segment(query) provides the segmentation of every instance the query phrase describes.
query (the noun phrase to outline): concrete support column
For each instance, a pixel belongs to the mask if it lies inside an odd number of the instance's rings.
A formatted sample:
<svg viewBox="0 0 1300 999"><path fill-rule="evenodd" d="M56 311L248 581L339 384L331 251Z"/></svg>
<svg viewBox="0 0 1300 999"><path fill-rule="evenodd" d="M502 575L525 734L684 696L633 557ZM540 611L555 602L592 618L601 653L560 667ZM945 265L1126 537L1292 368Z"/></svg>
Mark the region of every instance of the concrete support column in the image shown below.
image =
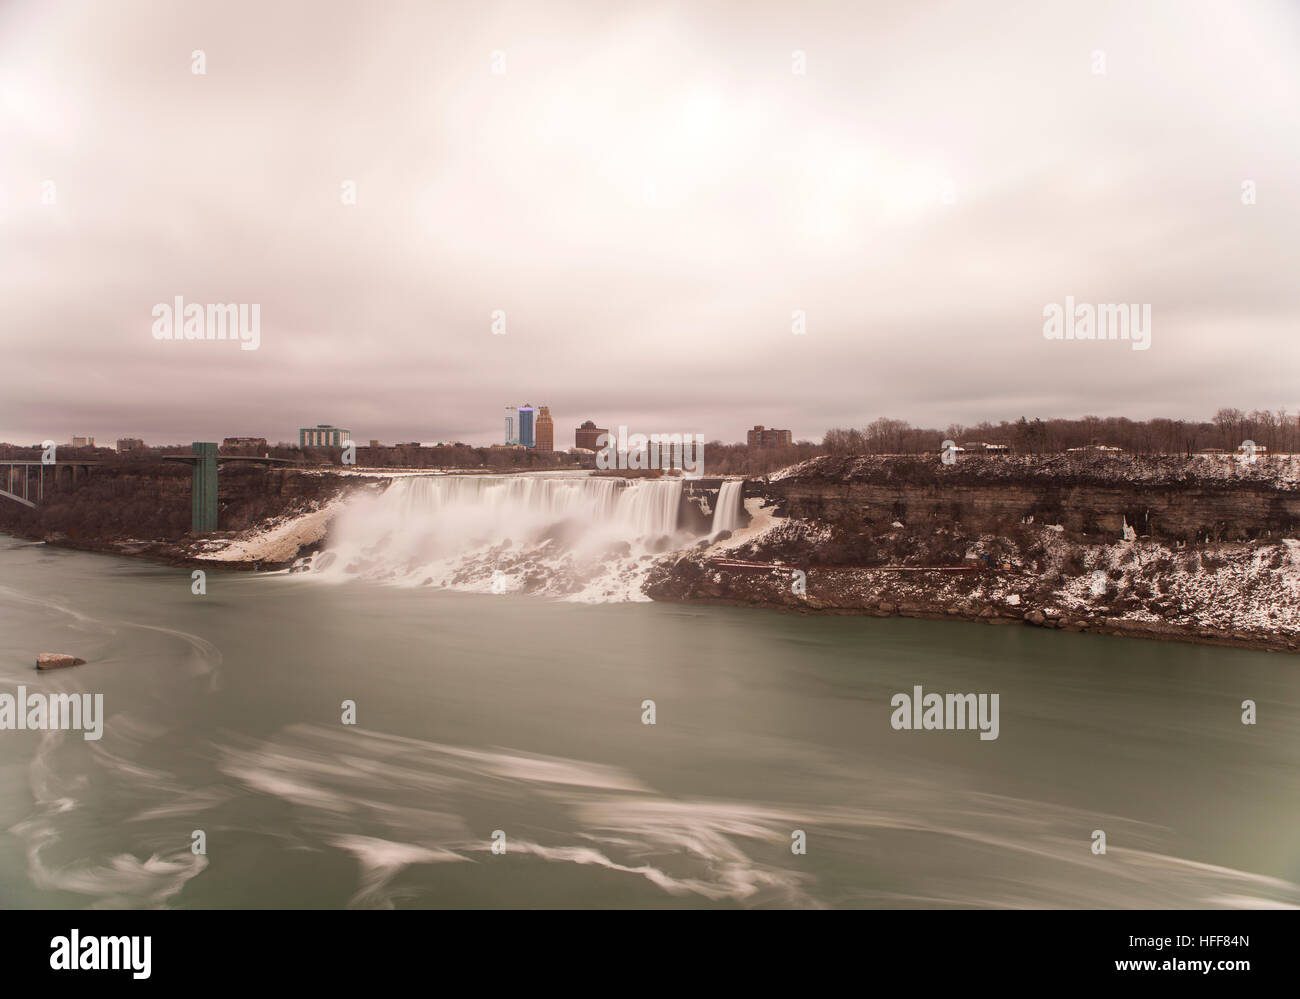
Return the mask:
<svg viewBox="0 0 1300 999"><path fill-rule="evenodd" d="M194 455L192 493L192 530L196 535L217 530L217 492L218 484L217 457L218 445L213 442L195 442L192 446Z"/></svg>

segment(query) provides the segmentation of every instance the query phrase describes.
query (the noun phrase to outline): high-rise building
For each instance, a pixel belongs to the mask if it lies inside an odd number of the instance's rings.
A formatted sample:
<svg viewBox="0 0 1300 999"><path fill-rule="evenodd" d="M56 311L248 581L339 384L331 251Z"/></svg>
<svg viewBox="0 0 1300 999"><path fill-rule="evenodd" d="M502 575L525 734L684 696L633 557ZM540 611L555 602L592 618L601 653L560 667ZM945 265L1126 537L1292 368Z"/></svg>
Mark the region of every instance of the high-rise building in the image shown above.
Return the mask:
<svg viewBox="0 0 1300 999"><path fill-rule="evenodd" d="M528 448L535 447L534 426L534 415L535 411L531 404L527 403L523 406L518 408L518 443Z"/></svg>
<svg viewBox="0 0 1300 999"><path fill-rule="evenodd" d="M588 420L575 430L575 447L595 451L601 450L602 446L598 439L603 435L610 432L606 429L597 427L593 421Z"/></svg>
<svg viewBox="0 0 1300 999"><path fill-rule="evenodd" d="M503 443L508 446L518 443L515 431L515 407L506 407L504 442Z"/></svg>
<svg viewBox="0 0 1300 999"><path fill-rule="evenodd" d="M550 452L554 450L554 428L553 421L547 406L541 406L538 411L536 426L536 440L535 449L539 451Z"/></svg>
<svg viewBox="0 0 1300 999"><path fill-rule="evenodd" d="M117 440L116 447L117 453L123 453L142 448L144 447L144 440L136 438L123 438Z"/></svg>
<svg viewBox="0 0 1300 999"><path fill-rule="evenodd" d="M764 448L786 446L792 446L792 434L790 430L779 430L767 428L761 425L755 425L747 434L747 442L750 447L760 447Z"/></svg>
<svg viewBox="0 0 1300 999"><path fill-rule="evenodd" d="M299 447L342 447L343 443L352 439L350 431L325 424L310 428L302 428L299 432Z"/></svg>

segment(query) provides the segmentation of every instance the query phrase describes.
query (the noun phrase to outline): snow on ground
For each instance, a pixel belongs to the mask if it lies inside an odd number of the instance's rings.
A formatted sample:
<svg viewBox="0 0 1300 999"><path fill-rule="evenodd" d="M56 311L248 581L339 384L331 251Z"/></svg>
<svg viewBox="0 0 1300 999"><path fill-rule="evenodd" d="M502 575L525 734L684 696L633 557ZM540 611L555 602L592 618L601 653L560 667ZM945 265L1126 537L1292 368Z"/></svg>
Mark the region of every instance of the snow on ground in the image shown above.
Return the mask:
<svg viewBox="0 0 1300 999"><path fill-rule="evenodd" d="M1145 539L1130 542L1098 543L1067 539L1057 525L1042 525L1019 536L1017 541L991 534L967 539L960 560L968 566L989 554L1001 569L973 574L906 574L866 567L818 568L827 607L871 609L882 602L946 607L949 611L983 615L989 605L1015 617L1040 609L1049 616L1081 622L1121 621L1171 624L1194 633L1253 634L1300 642L1300 540L1178 547ZM778 576L779 558L793 546L808 553L832 538L825 524L766 516L747 531L692 556L697 561L748 545L743 558L771 562ZM733 586L742 599L755 597L755 576L712 572L712 583L724 586L705 595L722 596Z"/></svg>
<svg viewBox="0 0 1300 999"><path fill-rule="evenodd" d="M329 522L342 506L343 498L337 498L314 510L277 519L261 529L247 532L234 539L215 539L204 543L195 552L195 557L220 562L288 562L296 558L300 549L318 542L324 538Z"/></svg>
<svg viewBox="0 0 1300 999"><path fill-rule="evenodd" d="M814 457L783 468L769 474L766 479L770 482L773 482L797 475L803 471L815 465L820 459L820 457Z"/></svg>
<svg viewBox="0 0 1300 999"><path fill-rule="evenodd" d="M754 541L764 535L776 524L785 522L784 518L775 517L772 507L764 505L764 500L759 497L752 497L744 500L744 508L751 518L749 526L733 531L730 537L715 543L707 550L712 555L732 550Z"/></svg>
<svg viewBox="0 0 1300 999"><path fill-rule="evenodd" d="M825 475L836 481L882 481L903 470L913 475L916 468L930 466L936 475L968 477L980 481L1086 479L1148 485L1247 484L1289 492L1300 489L1300 455L1286 454L1260 455L1249 461L1239 454L1153 455L1070 453L1042 455L961 455L953 466L944 466L935 455L863 455L814 457L768 475L768 482L803 476L815 478Z"/></svg>
<svg viewBox="0 0 1300 999"><path fill-rule="evenodd" d="M1125 606L1114 610L1114 616L1147 621L1170 620L1205 628L1300 633L1300 541L1288 539L1279 542L1183 549L1147 540L1106 545L1078 545L1050 535L1043 538L1052 570L1059 570L1066 552L1072 552L1078 561L1078 571L1068 574L1054 594L1059 609L1096 611L1109 603L1141 602L1141 606Z"/></svg>

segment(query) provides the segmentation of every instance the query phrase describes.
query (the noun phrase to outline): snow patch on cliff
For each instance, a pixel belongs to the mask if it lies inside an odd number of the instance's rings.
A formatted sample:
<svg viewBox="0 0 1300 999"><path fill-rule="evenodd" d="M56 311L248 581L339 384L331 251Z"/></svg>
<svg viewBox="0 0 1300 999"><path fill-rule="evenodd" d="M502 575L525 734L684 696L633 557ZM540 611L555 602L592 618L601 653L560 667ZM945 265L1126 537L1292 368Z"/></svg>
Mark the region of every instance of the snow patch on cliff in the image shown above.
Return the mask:
<svg viewBox="0 0 1300 999"><path fill-rule="evenodd" d="M198 543L193 550L194 557L219 562L291 562L297 557L301 549L320 542L324 537L330 521L342 506L342 499L334 499L307 511L278 518L233 539L212 539Z"/></svg>

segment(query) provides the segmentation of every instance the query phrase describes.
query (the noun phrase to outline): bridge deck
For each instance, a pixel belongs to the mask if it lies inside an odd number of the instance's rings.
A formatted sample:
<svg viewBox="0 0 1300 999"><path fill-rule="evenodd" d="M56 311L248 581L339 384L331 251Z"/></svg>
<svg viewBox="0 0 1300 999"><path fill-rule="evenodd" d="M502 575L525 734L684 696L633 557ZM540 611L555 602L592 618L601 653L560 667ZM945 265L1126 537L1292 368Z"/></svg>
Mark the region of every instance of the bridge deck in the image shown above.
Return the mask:
<svg viewBox="0 0 1300 999"><path fill-rule="evenodd" d="M21 496L8 488L0 487L0 497L10 499L34 509L38 503L44 500L44 468L49 467L56 470L60 468L73 468L74 481L78 467L83 470L100 465L99 461L91 459L70 459L50 461L13 459L0 459L0 481L6 486L11 486L15 477L15 469L22 468L21 478L23 491ZM32 489L30 471L33 466L39 469L41 473L37 478ZM37 497L35 502L29 498L32 491L36 491ZM52 488L57 488L57 473L53 478Z"/></svg>

